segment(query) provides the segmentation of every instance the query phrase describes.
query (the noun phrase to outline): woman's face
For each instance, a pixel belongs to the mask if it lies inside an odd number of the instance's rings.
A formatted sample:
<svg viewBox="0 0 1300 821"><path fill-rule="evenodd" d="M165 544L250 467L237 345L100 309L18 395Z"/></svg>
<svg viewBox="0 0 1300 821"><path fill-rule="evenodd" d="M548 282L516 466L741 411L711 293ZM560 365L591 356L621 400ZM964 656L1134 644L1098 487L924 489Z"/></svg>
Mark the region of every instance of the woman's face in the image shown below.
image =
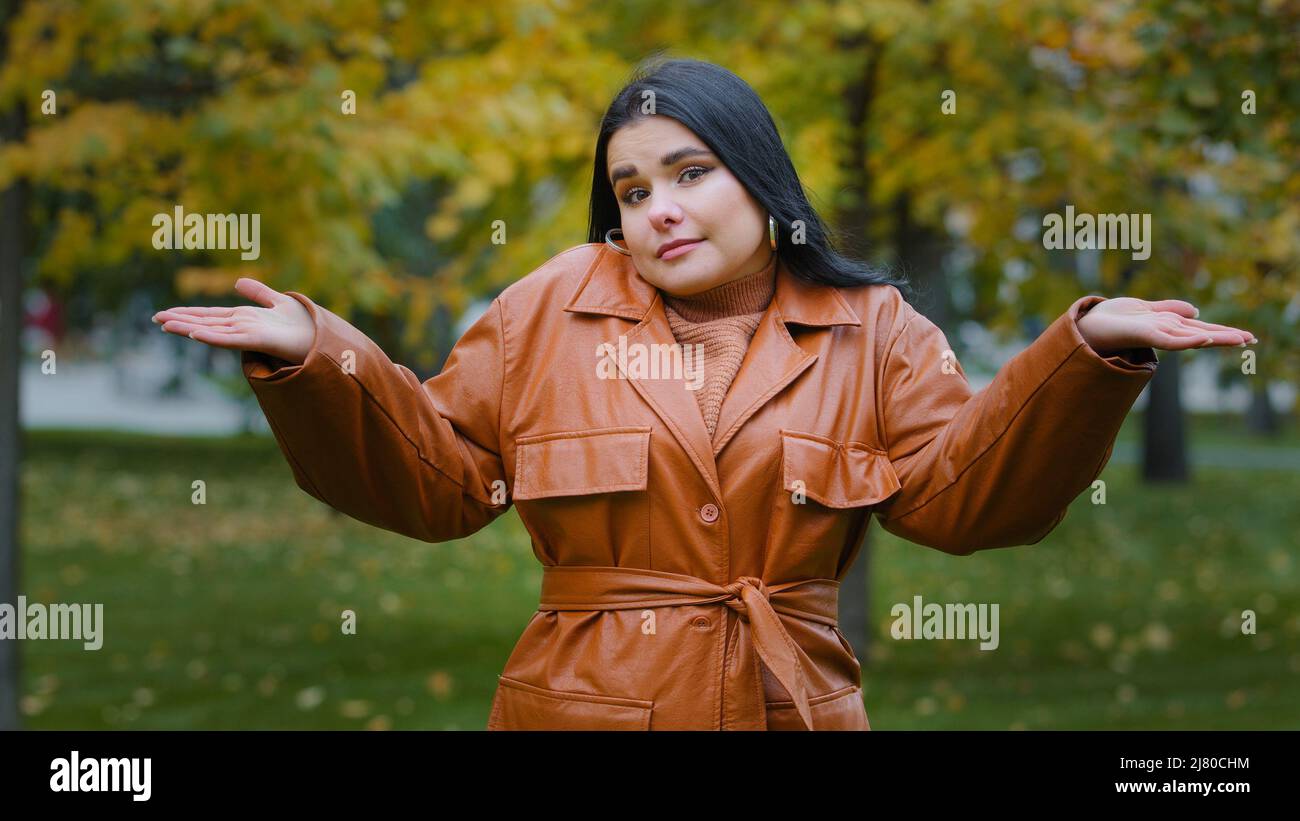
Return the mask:
<svg viewBox="0 0 1300 821"><path fill-rule="evenodd" d="M607 168L620 210L624 243L639 274L650 283L675 296L689 296L761 270L771 259L767 213L695 133L674 119L655 114L618 129L607 144ZM693 243L664 251L663 246L678 240L689 240Z"/></svg>

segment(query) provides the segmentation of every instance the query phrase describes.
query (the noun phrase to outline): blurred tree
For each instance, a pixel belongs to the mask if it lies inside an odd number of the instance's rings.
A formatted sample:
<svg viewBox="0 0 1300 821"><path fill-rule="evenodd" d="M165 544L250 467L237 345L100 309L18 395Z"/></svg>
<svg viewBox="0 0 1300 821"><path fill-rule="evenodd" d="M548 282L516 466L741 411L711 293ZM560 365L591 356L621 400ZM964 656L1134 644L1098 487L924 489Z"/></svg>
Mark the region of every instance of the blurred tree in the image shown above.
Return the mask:
<svg viewBox="0 0 1300 821"><path fill-rule="evenodd" d="M850 0L794 4L624 2L469 2L139 4L128 0L44 1L13 8L0 75L0 110L24 109L31 124L26 134L9 134L0 153L0 189L31 183L32 250L40 278L115 305L126 290L143 286L230 302L232 282L245 273L308 294L357 319L394 356L427 373L442 363L451 319L583 237L597 119L635 62L655 49L720 62L752 82L772 110L807 188L853 251L900 265L922 283L924 307L959 345L949 320L966 316L1009 332L1027 319L1042 323L1085 291L1186 298L1205 308L1205 318L1248 327L1260 337L1258 378L1296 378L1297 262L1300 258L1300 63L1295 56L1300 7L1284 0L1052 0L1034 5L981 0ZM1152 255L1139 263L1126 251L1060 252L1042 246L1042 218L1071 204L1080 212L1153 214ZM161 252L152 247L152 218L181 204L190 213L261 213L260 259L243 263L233 251ZM57 113L42 111L46 91L56 93Z"/></svg>
<svg viewBox="0 0 1300 821"><path fill-rule="evenodd" d="M142 282L229 297L230 282L245 273L318 296L339 310L393 317L396 353L436 367L443 353L418 350L439 307L456 316L472 299L491 294L582 237L596 120L634 62L664 48L726 64L752 82L772 108L810 190L832 192L828 210L850 248L900 263L925 284L941 320L952 309L1010 331L1023 316L1047 317L1084 289L1114 289L1129 258L1124 252L1101 253L1099 270L1054 269L1041 242L1041 216L1073 203L1079 211L1155 214L1155 252L1128 285L1137 296L1187 295L1228 320L1279 333L1266 309L1295 293L1299 218L1296 175L1296 4L1237 0L1208 3L1060 0L1039 4L896 1L782 5L625 3L617 13L595 2L389 2L374 4L140 4L122 0L27 3L10 28L9 56L0 68L0 104L23 104L33 124L27 137L0 150L0 183L22 177L35 185L38 273L52 282L96 289L107 304ZM243 263L233 251L159 252L152 247L152 217L180 205L196 213L261 213L261 258ZM945 271L940 261L959 243L970 260ZM57 114L41 113L46 90L57 93ZM1246 89L1254 92L1255 114L1241 112Z"/></svg>
<svg viewBox="0 0 1300 821"><path fill-rule="evenodd" d="M12 179L0 185L0 602L17 602L21 569L19 545L20 521L20 481L21 447L19 379L23 322L24 246L28 190L24 180ZM17 641L0 641L0 731L18 729L20 722L20 657ZM7 144L21 142L26 136L26 110L11 100L8 104L0 103L0 140ZM15 2L0 3L0 65L7 60L7 34L19 7Z"/></svg>
<svg viewBox="0 0 1300 821"><path fill-rule="evenodd" d="M951 323L954 308L996 328L1011 329L1027 317L1045 321L1082 293L1093 291L1151 298L1182 297L1202 306L1206 320L1242 325L1256 332L1273 377L1298 375L1294 322L1286 322L1280 309L1300 291L1300 208L1295 155L1300 128L1300 64L1295 59L1300 6L1278 2L1156 3L1060 0L1041 4L888 1L871 3L843 2L760 9L744 19L748 29L708 54L752 80L773 109L809 188L832 192L836 225L847 249L901 266L920 285L922 308L959 344ZM1061 212L1069 204L1081 213L1152 214L1152 256L1137 263L1126 250L1091 253L1047 251L1042 242L1042 215ZM1186 451L1174 355L1165 353L1153 392L1142 474L1150 478L1186 476ZM842 612L866 613L865 603L851 600L868 589L866 545L846 582ZM866 648L866 626L850 622L845 628L855 646ZM1247 88L1262 105L1250 110L1243 98Z"/></svg>
<svg viewBox="0 0 1300 821"><path fill-rule="evenodd" d="M102 306L117 307L126 290L155 283L182 296L235 302L230 287L241 274L263 278L276 288L302 290L344 314L356 309L397 318L405 332L380 341L396 356L432 368L446 351L418 350L438 307L457 315L474 296L500 289L581 235L582 213L554 208L558 198L588 167L593 117L608 92L588 80L621 65L591 52L584 38L586 22L529 3L231 4L142 4L121 0L34 2L24 7L9 30L10 53L0 72L0 105L22 105L33 118L29 135L0 151L0 184L21 177L38 193L34 216L40 276L65 289L94 289ZM188 213L261 213L261 253L256 261L241 261L236 251L160 251L152 247L154 214L171 214L178 204ZM423 233L423 245L382 241L393 225ZM54 91L58 113L42 114L43 93ZM496 220L504 227L505 244L492 243Z"/></svg>

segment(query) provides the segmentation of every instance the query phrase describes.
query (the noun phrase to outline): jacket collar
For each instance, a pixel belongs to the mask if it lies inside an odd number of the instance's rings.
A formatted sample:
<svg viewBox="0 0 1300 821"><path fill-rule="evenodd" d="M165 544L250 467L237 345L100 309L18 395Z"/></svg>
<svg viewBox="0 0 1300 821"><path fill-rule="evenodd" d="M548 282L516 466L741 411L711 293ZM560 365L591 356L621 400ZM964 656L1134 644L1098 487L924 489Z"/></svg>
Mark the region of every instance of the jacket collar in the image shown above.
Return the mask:
<svg viewBox="0 0 1300 821"><path fill-rule="evenodd" d="M639 275L629 257L619 253L600 243L593 243L601 248L577 288L564 307L565 311L616 316L637 321L643 320L655 301L658 289ZM785 323L819 327L842 325L860 325L859 318L835 287L810 284L797 278L790 272L782 259L778 257L774 301L778 317Z"/></svg>
<svg viewBox="0 0 1300 821"><path fill-rule="evenodd" d="M782 261L778 260L774 293L719 410L716 437L710 438L696 399L680 375L656 379L629 379L631 386L654 411L677 440L718 500L723 499L716 458L747 421L818 359L818 354L800 347L785 327L794 323L812 326L861 325L858 317L835 287L807 284L794 278ZM626 344L671 345L675 341L663 308L659 290L639 276L629 258L603 245L563 310L572 312L615 316L638 322L624 334Z"/></svg>

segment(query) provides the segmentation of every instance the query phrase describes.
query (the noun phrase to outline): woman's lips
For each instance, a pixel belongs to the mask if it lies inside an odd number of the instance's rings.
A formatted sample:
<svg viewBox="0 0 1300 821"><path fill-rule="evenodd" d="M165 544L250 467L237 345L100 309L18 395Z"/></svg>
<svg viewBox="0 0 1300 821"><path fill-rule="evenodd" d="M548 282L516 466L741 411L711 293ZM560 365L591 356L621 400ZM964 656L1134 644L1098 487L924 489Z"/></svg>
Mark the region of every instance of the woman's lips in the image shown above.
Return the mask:
<svg viewBox="0 0 1300 821"><path fill-rule="evenodd" d="M684 255L704 241L705 240L699 240L693 242L677 246L665 252L659 259L668 260Z"/></svg>

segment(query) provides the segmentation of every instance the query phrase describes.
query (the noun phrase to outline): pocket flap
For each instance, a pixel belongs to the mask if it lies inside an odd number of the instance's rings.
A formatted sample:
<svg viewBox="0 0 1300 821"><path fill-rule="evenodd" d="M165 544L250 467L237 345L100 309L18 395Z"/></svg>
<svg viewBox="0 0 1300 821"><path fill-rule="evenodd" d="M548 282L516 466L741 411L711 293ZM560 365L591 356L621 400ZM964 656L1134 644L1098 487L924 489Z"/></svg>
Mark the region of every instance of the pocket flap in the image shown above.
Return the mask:
<svg viewBox="0 0 1300 821"><path fill-rule="evenodd" d="M901 489L901 484L885 452L857 442L838 442L812 433L782 430L782 469L783 489L791 492L802 490L806 496L827 507L848 508L877 504Z"/></svg>
<svg viewBox="0 0 1300 821"><path fill-rule="evenodd" d="M649 700L616 697L547 689L504 676L498 676L499 685L490 714L488 730L649 730L654 702Z"/></svg>
<svg viewBox="0 0 1300 821"><path fill-rule="evenodd" d="M566 432L524 437L516 440L516 466L514 499L521 500L560 496L647 489L648 453L651 428L647 427L623 427L586 431Z"/></svg>
<svg viewBox="0 0 1300 821"><path fill-rule="evenodd" d="M830 693L809 700L815 730L850 730L861 731L870 730L861 689L856 685L851 685ZM766 702L767 718L768 731L803 730L803 725L792 701Z"/></svg>

